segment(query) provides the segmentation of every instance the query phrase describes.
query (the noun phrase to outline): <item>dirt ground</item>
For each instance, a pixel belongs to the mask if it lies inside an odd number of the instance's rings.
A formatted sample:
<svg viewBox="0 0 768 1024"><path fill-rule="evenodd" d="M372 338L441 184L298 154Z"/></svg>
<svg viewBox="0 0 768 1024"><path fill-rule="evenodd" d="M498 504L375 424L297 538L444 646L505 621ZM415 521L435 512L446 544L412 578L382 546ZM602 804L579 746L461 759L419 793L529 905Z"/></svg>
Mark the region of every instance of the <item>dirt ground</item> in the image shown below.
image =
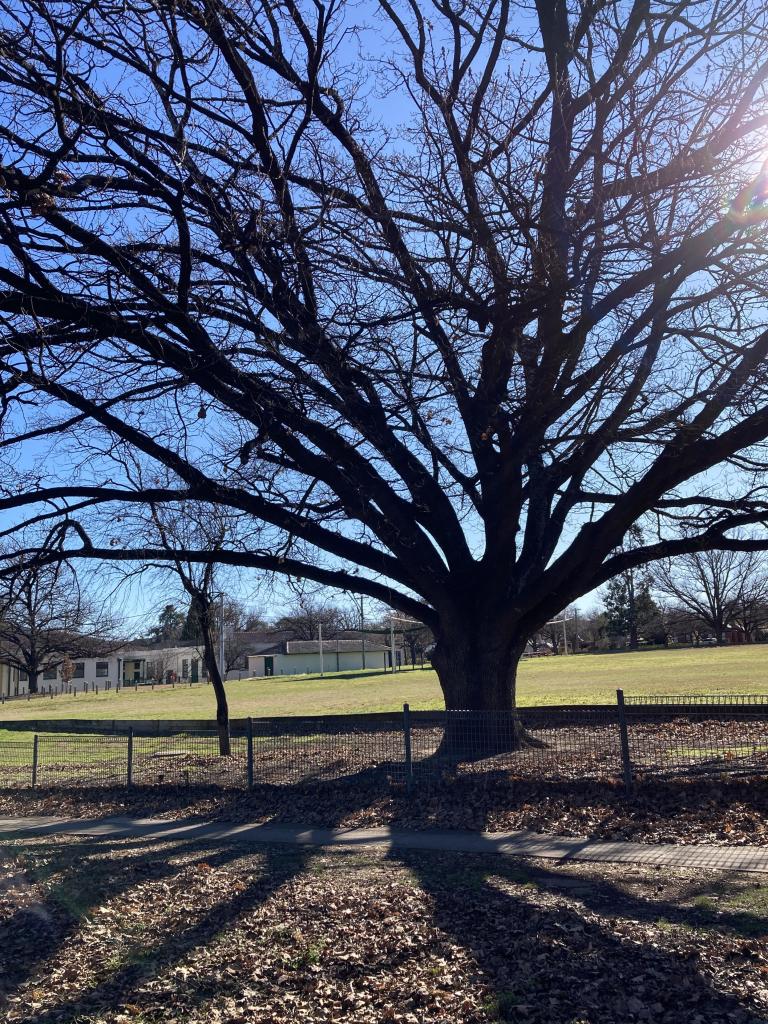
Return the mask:
<svg viewBox="0 0 768 1024"><path fill-rule="evenodd" d="M109 841L51 838L6 841L0 849L0 1013L7 1024L226 1024L304 1022L472 1024L500 1021L539 1024L616 1024L651 1021L663 1024L754 1024L768 1020L768 878L613 866L557 865L461 854L350 852L183 841Z"/></svg>

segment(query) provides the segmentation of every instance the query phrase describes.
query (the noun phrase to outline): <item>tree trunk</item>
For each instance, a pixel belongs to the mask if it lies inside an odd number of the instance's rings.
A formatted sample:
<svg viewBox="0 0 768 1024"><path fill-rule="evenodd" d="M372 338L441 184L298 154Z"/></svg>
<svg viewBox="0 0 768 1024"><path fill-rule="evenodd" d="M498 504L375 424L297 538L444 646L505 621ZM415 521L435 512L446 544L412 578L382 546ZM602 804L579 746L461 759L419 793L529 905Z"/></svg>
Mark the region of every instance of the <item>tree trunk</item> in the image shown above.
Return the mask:
<svg viewBox="0 0 768 1024"><path fill-rule="evenodd" d="M203 657L216 699L216 713L220 755L229 756L231 752L228 705L225 687L219 668L215 652L210 614L210 604L206 602L200 602L199 618L203 642Z"/></svg>
<svg viewBox="0 0 768 1024"><path fill-rule="evenodd" d="M34 694L38 694L38 689L39 671L30 671L28 668L27 672L28 680L28 692Z"/></svg>
<svg viewBox="0 0 768 1024"><path fill-rule="evenodd" d="M629 624L629 649L637 649L639 645L638 640L638 632L636 619L633 615Z"/></svg>
<svg viewBox="0 0 768 1024"><path fill-rule="evenodd" d="M627 587L628 609L628 647L633 650L638 648L638 634L637 611L634 580L634 576L630 572Z"/></svg>
<svg viewBox="0 0 768 1024"><path fill-rule="evenodd" d="M518 748L526 742L525 732L516 711L515 694L517 666L524 650L527 638L487 626L474 628L465 621L465 625L436 635L436 642L432 658L444 696L447 715L445 734L438 754L462 759L475 759ZM471 716L460 712L474 712Z"/></svg>
<svg viewBox="0 0 768 1024"><path fill-rule="evenodd" d="M416 641L408 641L407 646L410 655L411 665L413 667L415 667L416 661Z"/></svg>

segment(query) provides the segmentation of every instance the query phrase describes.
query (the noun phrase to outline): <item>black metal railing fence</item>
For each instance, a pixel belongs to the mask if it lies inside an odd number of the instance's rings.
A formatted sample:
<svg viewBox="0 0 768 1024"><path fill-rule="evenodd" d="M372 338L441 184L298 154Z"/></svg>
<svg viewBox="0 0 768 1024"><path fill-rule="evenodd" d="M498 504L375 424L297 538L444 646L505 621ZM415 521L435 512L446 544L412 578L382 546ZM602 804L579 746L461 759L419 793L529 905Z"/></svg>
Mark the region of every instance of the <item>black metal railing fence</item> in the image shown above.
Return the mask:
<svg viewBox="0 0 768 1024"><path fill-rule="evenodd" d="M38 731L0 742L0 787L102 786L188 786L213 785L225 787L288 786L336 781L421 786L466 775L481 781L500 777L620 779L630 789L650 777L732 772L756 774L768 771L768 696L666 696L650 698L626 697L618 690L616 705L521 708L513 712L446 711L434 712L405 711L396 714L243 720L233 723L229 756L219 756L219 736L211 729L174 729L172 723L144 723L146 729L122 728L118 722L88 723L89 733L46 733L43 722L35 722Z"/></svg>

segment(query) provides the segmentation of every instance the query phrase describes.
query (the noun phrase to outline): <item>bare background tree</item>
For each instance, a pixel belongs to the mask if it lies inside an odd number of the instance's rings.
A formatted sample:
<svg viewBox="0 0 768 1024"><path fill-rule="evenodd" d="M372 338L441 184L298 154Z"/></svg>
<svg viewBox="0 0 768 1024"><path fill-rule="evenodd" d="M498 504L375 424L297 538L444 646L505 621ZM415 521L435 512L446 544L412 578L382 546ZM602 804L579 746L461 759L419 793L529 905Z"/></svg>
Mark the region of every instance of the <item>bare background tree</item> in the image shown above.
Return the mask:
<svg viewBox="0 0 768 1024"><path fill-rule="evenodd" d="M157 681L161 683L165 683L169 681L169 674L174 671L176 664L176 659L172 649L164 649L154 653L152 657L146 661L146 678Z"/></svg>
<svg viewBox="0 0 768 1024"><path fill-rule="evenodd" d="M49 565L33 566L18 565L16 572L0 578L0 655L6 662L27 674L29 691L37 694L44 669L57 669L64 661L98 657L114 651L125 642L119 621L112 613L84 590L73 568L64 561Z"/></svg>
<svg viewBox="0 0 768 1024"><path fill-rule="evenodd" d="M761 631L768 623L768 565L764 558L759 558L746 575L740 599L733 613L733 620L735 625L742 630L745 641L750 642L757 640Z"/></svg>
<svg viewBox="0 0 768 1024"><path fill-rule="evenodd" d="M50 527L45 550L16 553L43 561L66 557L243 565L367 595L425 622L436 638L433 658L449 708L513 709L516 667L527 640L566 605L618 574L657 559L712 550L752 550L766 546L765 442L768 437L768 174L768 11L761 0L568 4L561 0L429 6L384 0L365 8L266 0L116 3L112 0L0 0L0 80L3 199L0 203L0 387L5 494L0 507ZM112 514L130 504L183 508L187 502L230 510L252 524L217 550L132 547ZM639 523L647 540L628 549L624 539Z"/></svg>
<svg viewBox="0 0 768 1024"><path fill-rule="evenodd" d="M218 654L220 631L225 625L220 618L220 589L226 585L222 572L215 559L215 554L228 534L235 534L234 519L208 507L191 504L185 507L150 505L146 515L132 511L124 519L124 529L148 544L150 550L163 552L165 556L156 561L145 561L137 568L140 575L148 572L167 577L172 575L189 598L190 608L187 616L182 615L175 640L198 644L216 702L216 716L220 755L228 756L231 752L228 703L225 685L226 670ZM212 558L203 562L185 560L179 553L190 547L196 547L210 552ZM179 618L177 614L165 616L172 622ZM184 636L185 629L196 634Z"/></svg>
<svg viewBox="0 0 768 1024"><path fill-rule="evenodd" d="M712 633L718 645L725 643L727 627L736 625L745 630L745 639L751 640L758 627L765 622L767 589L765 560L752 552L716 551L690 553L659 564L656 568L654 584L657 589L673 599Z"/></svg>
<svg viewBox="0 0 768 1024"><path fill-rule="evenodd" d="M266 623L261 613L256 609L225 593L223 602L224 648L224 675L243 661L243 657L249 648L246 634L250 631L266 629ZM203 640L203 632L198 616L196 602L191 598L183 627L179 635L180 642L201 644ZM217 614L219 618L221 605L219 603Z"/></svg>
<svg viewBox="0 0 768 1024"><path fill-rule="evenodd" d="M305 594L297 597L291 606L286 609L285 613L274 621L274 629L288 633L290 639L301 640L317 640L321 625L325 639L335 635L347 626L347 619L340 608L331 601L311 594Z"/></svg>
<svg viewBox="0 0 768 1024"><path fill-rule="evenodd" d="M239 667L247 669L247 654L251 650L247 635L251 632L263 632L266 628L266 621L259 607L235 599L226 595L224 605L224 622L225 636L224 643L225 673Z"/></svg>

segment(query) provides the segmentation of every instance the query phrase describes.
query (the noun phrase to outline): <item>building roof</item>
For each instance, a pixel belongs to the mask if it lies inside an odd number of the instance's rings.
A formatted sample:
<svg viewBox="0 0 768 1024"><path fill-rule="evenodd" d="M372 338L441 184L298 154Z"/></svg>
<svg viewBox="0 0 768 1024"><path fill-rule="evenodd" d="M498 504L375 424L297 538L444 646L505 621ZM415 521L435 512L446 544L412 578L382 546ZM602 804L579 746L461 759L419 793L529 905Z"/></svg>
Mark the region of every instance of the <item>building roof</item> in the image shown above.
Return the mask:
<svg viewBox="0 0 768 1024"><path fill-rule="evenodd" d="M258 645L260 649L252 651L251 655L272 655L276 654L293 655L319 654L321 643L317 640L291 640L277 643ZM322 641L323 654L348 653L362 653L362 644L360 639L331 639ZM389 650L389 646L378 642L366 641L365 648L366 652L384 651Z"/></svg>
<svg viewBox="0 0 768 1024"><path fill-rule="evenodd" d="M269 655L283 653L284 643L278 643L266 641L250 644L246 652L248 657L259 655Z"/></svg>
<svg viewBox="0 0 768 1024"><path fill-rule="evenodd" d="M331 639L322 641L323 652L334 653L354 653L362 651L361 639L357 639ZM319 653L321 643L317 640L303 641L293 640L285 642L285 654L300 654ZM388 646L379 642L366 641L365 651L380 651L389 650Z"/></svg>
<svg viewBox="0 0 768 1024"><path fill-rule="evenodd" d="M240 654L249 655L268 653L277 653L282 649L281 643L285 640L290 638L290 633L282 630L258 629L260 630L238 630L232 635L231 640L240 650Z"/></svg>

